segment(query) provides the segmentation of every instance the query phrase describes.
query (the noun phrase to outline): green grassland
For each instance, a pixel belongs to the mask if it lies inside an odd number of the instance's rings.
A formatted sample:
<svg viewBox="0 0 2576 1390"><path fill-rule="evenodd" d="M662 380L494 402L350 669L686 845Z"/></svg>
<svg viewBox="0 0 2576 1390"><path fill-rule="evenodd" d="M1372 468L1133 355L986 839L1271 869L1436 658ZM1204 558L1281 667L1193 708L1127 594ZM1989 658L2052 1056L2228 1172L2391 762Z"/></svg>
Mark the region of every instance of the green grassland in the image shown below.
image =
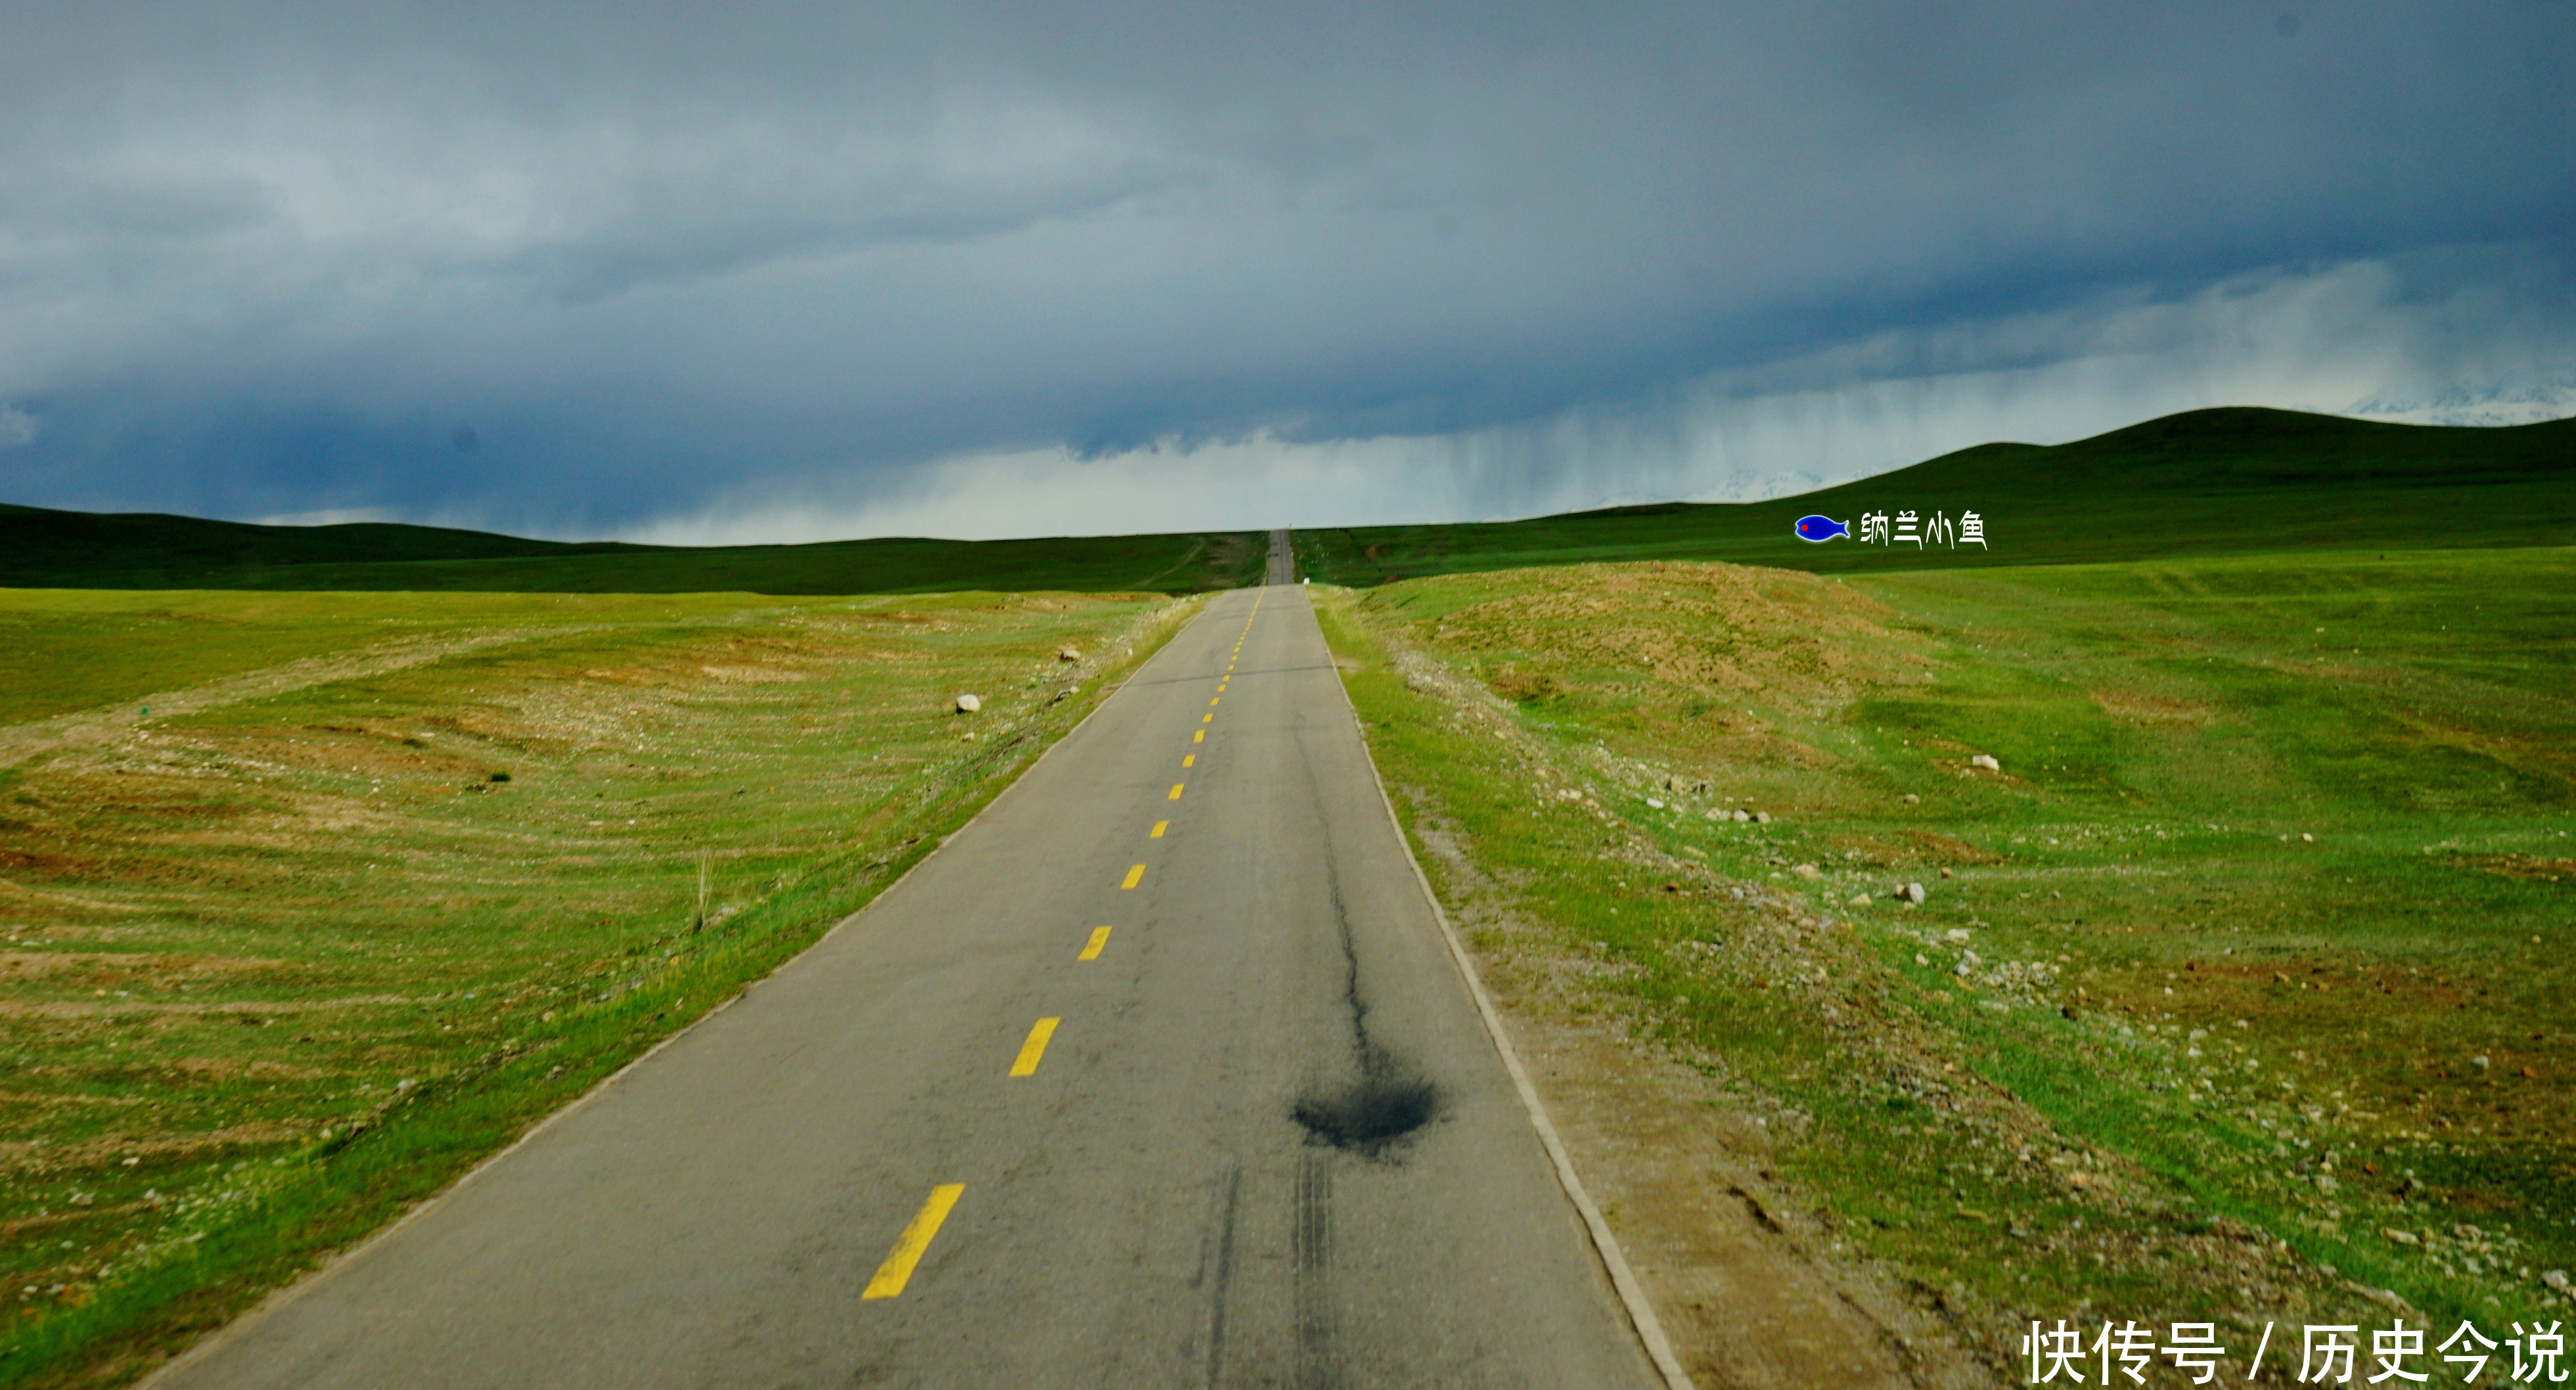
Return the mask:
<svg viewBox="0 0 2576 1390"><path fill-rule="evenodd" d="M49 685L11 688L0 740L0 1203L0 1383L120 1384L458 1173L793 952L890 882L1024 766L1170 630L1188 606L1153 596L981 594L784 601L735 593L674 596L23 592L0 594L0 624L40 636ZM952 712L962 691L984 696L980 715ZM178 692L144 716L141 696Z"/></svg>
<svg viewBox="0 0 2576 1390"><path fill-rule="evenodd" d="M782 595L925 593L964 590L1188 593L1259 582L1267 543L1258 533L1206 533L970 542L914 538L886 538L813 544L698 548L538 541L452 529L370 523L307 527L254 525L154 514L100 515L0 505L0 587L38 588L569 593L669 593L740 592Z"/></svg>
<svg viewBox="0 0 2576 1390"><path fill-rule="evenodd" d="M2190 411L2055 448L2001 442L1977 446L1869 479L1784 499L1750 504L1662 504L1485 524L1368 527L1299 532L1300 567L1318 582L1364 587L1401 578L1551 564L1654 559L1711 560L1833 573L2143 560L2319 548L2361 550L2553 545L2576 534L2576 419L2497 429L2395 425L2256 408ZM1813 512L1854 523L1863 511L1906 511L1980 514L1989 545L1880 548L1842 539L1812 545L1792 535L1794 519Z"/></svg>
<svg viewBox="0 0 2576 1390"><path fill-rule="evenodd" d="M1831 577L1676 562L1507 571L1317 593L1379 764L1439 889L1519 1008L1603 1014L1721 1081L1782 1140L1768 1158L1836 1243L1952 1322L2002 1372L2028 1319L2214 1318L2237 1331L2236 1375L2263 1319L2389 1323L2394 1293L2412 1326L2564 1317L2570 1300L2543 1277L2576 1264L2576 657L2576 549L2272 555ZM1928 889L1920 907L1890 897L1905 882Z"/></svg>

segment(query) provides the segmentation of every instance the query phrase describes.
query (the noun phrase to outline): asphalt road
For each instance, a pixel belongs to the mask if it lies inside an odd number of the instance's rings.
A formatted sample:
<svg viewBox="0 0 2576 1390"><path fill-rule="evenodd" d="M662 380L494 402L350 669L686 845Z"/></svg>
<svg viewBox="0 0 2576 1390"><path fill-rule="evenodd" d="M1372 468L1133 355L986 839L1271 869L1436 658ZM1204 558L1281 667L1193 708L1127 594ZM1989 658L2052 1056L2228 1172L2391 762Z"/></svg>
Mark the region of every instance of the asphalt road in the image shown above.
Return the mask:
<svg viewBox="0 0 2576 1390"><path fill-rule="evenodd" d="M731 1008L717 1013L395 1231L173 1368L162 1383L193 1387L1364 1386L1609 1387L1658 1385L1558 1184L1403 855L1303 589L1284 585L1224 595L1078 730L907 880Z"/></svg>
<svg viewBox="0 0 2576 1390"><path fill-rule="evenodd" d="M1289 585L1297 582L1290 530L1278 529L1270 532L1266 571L1264 583L1272 586Z"/></svg>

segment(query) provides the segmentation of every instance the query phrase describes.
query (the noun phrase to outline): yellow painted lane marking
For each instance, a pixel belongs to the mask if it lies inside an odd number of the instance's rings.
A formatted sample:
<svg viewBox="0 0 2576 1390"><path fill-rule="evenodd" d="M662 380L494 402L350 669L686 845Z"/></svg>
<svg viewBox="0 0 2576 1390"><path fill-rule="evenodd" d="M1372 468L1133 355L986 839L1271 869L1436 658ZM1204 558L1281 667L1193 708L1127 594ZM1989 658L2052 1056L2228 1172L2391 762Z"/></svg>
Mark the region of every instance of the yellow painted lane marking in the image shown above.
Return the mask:
<svg viewBox="0 0 2576 1390"><path fill-rule="evenodd" d="M1106 924L1094 929L1086 946L1078 956L1078 960L1086 962L1096 960L1104 949L1110 937L1112 928Z"/></svg>
<svg viewBox="0 0 2576 1390"><path fill-rule="evenodd" d="M1032 1027L1010 1070L1009 1076L1016 1078L1033 1075L1037 1069L1048 1042L1061 1019L1053 1017L1040 1018Z"/></svg>
<svg viewBox="0 0 2576 1390"><path fill-rule="evenodd" d="M1212 707L1220 703L1221 697L1212 697L1210 703Z"/></svg>
<svg viewBox="0 0 2576 1390"><path fill-rule="evenodd" d="M1203 725L1212 721L1212 714L1203 715Z"/></svg>
<svg viewBox="0 0 2576 1390"><path fill-rule="evenodd" d="M1178 800L1182 795L1184 784L1176 783L1173 786L1167 800Z"/></svg>
<svg viewBox="0 0 2576 1390"><path fill-rule="evenodd" d="M900 1235L893 1249L862 1293L863 1300L893 1298L903 1291L914 1269L964 1190L963 1184L943 1184L935 1187L926 1202Z"/></svg>
<svg viewBox="0 0 2576 1390"><path fill-rule="evenodd" d="M1194 731L1193 743L1203 743L1205 730Z"/></svg>
<svg viewBox="0 0 2576 1390"><path fill-rule="evenodd" d="M1132 889L1136 887L1144 874L1146 866L1140 863L1131 867L1121 885L1122 889Z"/></svg>
<svg viewBox="0 0 2576 1390"><path fill-rule="evenodd" d="M1195 754L1185 755L1183 765L1186 769L1194 764Z"/></svg>
<svg viewBox="0 0 2576 1390"><path fill-rule="evenodd" d="M1162 838L1169 824L1168 820L1156 822L1149 834L1149 838Z"/></svg>

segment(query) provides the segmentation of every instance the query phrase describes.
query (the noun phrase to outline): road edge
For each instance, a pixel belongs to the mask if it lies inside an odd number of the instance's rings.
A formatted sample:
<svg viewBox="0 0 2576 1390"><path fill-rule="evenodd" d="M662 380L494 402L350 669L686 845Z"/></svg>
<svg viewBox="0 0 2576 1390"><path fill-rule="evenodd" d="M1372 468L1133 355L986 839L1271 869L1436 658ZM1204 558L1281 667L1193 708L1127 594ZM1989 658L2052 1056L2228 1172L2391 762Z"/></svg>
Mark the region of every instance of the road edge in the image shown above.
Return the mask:
<svg viewBox="0 0 2576 1390"><path fill-rule="evenodd" d="M1641 1345L1669 1390L1697 1390L1676 1355L1602 1212L1589 1196L1518 1054L1461 938L1431 886L1391 800L1368 745L1366 727L1337 668L1334 688L1343 694L1382 805L1424 899L1429 906L1491 1042L1503 1062L1563 1191L1577 1210Z"/></svg>

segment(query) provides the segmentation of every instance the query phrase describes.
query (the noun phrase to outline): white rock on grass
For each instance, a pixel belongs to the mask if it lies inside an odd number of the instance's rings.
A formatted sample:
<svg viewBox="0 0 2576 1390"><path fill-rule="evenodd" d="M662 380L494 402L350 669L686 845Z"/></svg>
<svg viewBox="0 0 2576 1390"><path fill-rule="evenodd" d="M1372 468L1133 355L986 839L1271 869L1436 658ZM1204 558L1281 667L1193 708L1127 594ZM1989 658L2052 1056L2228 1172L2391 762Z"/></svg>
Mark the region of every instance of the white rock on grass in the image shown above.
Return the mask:
<svg viewBox="0 0 2576 1390"><path fill-rule="evenodd" d="M1078 647L1067 645L1060 648L1057 654L1058 660L1064 662L1078 662L1083 657Z"/></svg>
<svg viewBox="0 0 2576 1390"><path fill-rule="evenodd" d="M1979 754L1972 757L1971 766L1993 771L2000 771L2000 762L1991 755Z"/></svg>
<svg viewBox="0 0 2576 1390"><path fill-rule="evenodd" d="M1923 885L1918 882L1906 884L1900 896L1917 905L1922 904L1926 899L1927 895Z"/></svg>
<svg viewBox="0 0 2576 1390"><path fill-rule="evenodd" d="M979 696L971 694L960 694L955 701L955 708L958 713L972 714L980 711L982 704Z"/></svg>

